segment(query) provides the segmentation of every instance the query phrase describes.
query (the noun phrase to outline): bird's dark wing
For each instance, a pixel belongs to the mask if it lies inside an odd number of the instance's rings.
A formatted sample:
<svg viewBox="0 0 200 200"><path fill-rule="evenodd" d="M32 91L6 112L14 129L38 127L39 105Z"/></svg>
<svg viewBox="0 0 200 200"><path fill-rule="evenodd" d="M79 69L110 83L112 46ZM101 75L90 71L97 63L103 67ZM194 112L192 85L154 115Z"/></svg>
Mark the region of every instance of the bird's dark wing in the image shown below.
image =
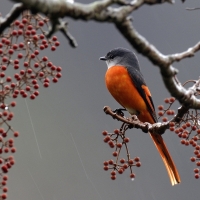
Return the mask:
<svg viewBox="0 0 200 200"><path fill-rule="evenodd" d="M128 72L130 76L133 83L137 89L139 93L145 102L147 106L148 110L155 122L157 122L157 118L156 116L154 104L152 99L151 94L147 86L143 77L142 73L133 67L131 66L126 66Z"/></svg>

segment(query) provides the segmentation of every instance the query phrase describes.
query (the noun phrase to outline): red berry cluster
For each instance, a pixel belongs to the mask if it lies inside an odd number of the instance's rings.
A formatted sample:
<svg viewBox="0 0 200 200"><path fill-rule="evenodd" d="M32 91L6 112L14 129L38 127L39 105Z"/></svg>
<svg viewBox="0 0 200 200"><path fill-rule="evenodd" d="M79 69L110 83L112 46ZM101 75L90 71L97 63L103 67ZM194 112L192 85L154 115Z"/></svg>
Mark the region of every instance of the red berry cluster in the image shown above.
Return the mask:
<svg viewBox="0 0 200 200"><path fill-rule="evenodd" d="M41 83L45 88L49 87L50 82L56 83L62 75L61 72L62 68L53 64L47 56L44 56L44 49L50 48L53 52L60 44L55 35L50 39L45 38L45 34L44 25L48 23L48 19L38 15L32 15L27 11L23 13L21 20L17 20L12 23L5 33L0 36L0 125L1 123L0 132L0 154L4 154L9 156L0 156L0 165L1 169L0 176L1 181L0 186L4 194L0 195L0 199L6 199L7 197L6 193L8 189L5 187L7 178L4 174L8 172L9 170L15 163L14 158L10 155L16 152L16 148L14 146L14 138L20 134L11 127L10 122L14 118L14 113L10 111L16 106L16 102L11 100L9 103L9 98L13 98L15 99L20 96L24 99L28 97L33 100L39 95L39 90ZM7 139L11 132L12 138Z"/></svg>
<svg viewBox="0 0 200 200"><path fill-rule="evenodd" d="M125 131L128 129L122 126L123 127L119 130L117 129L112 133L108 133L107 131L103 131L102 133L104 137L104 142L108 144L110 147L111 148L115 148L115 151L111 154L116 158L115 161L113 160L112 159L104 162L104 170L106 171L110 169L111 170L111 179L114 180L116 179L116 174L123 174L124 171L129 168L130 170L130 177L133 181L135 177L135 175L132 171L132 168L133 166L140 167L141 165L139 157L135 157L134 159L131 159L130 156L128 149L127 143L130 141L128 137L125 137ZM119 158L121 150L124 145L126 149L127 160L126 160L123 158Z"/></svg>
<svg viewBox="0 0 200 200"><path fill-rule="evenodd" d="M200 127L199 120L200 122L199 111L197 110L194 111L188 111L184 116L178 123L172 122L169 123L169 127L170 131L171 131L178 135L178 137L182 139L180 140L181 144L187 146L191 145L194 149L194 156L190 158L191 162L195 162L197 166L198 167L200 167ZM175 100L173 97L163 100L169 105L167 109L164 109L164 106L160 105L158 108L159 112L158 113L159 116L163 116L164 114L173 115L176 113L172 110L170 110L170 109L172 105ZM199 172L199 168L194 168L195 177L197 180L200 176ZM164 123L168 119L163 118Z"/></svg>
<svg viewBox="0 0 200 200"><path fill-rule="evenodd" d="M168 120L168 118L163 115L173 116L175 113L175 111L171 109L170 109L172 105L175 101L175 98L173 97L169 97L171 98L167 98L163 101L167 104L168 104L167 110L166 108L165 110L163 105L159 105L158 108L159 112L158 110L158 116L161 117L162 117L162 121L165 122L169 121Z"/></svg>

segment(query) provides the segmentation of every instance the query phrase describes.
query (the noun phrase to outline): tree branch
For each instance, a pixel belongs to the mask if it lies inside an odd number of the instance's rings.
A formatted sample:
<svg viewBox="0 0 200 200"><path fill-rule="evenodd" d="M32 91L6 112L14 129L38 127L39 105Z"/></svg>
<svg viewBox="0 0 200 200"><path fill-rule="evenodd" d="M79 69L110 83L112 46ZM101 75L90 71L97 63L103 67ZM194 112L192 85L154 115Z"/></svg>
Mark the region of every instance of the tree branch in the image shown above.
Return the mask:
<svg viewBox="0 0 200 200"><path fill-rule="evenodd" d="M108 0L96 1L92 3L88 4L74 3L70 3L65 0L47 0L11 0L16 2L20 2L24 5L20 7L23 11L24 7L29 9L35 13L39 12L45 14L49 17L52 22L52 28L47 35L49 36L57 30L61 30L67 38L72 46L74 47L77 45L75 40L68 31L66 26L63 26L63 24L67 25L59 19L66 16L74 19L87 20L94 20L100 22L110 22L115 24L117 28L121 33L135 49L149 59L152 63L160 68L161 74L166 87L171 94L173 96L184 106L188 108L200 109L200 101L195 95L197 87L199 81L196 81L197 85L192 87L186 90L178 80L176 76L178 70L172 66L173 63L181 60L188 57L194 56L195 52L199 51L200 47L200 42L194 46L183 52L170 55L164 55L135 30L133 26L129 16L132 12L140 7L145 4L151 5L165 3L163 2L174 3L174 0L134 0L129 3L125 0ZM5 24L9 25L18 15L12 14L16 12L11 12L10 17L9 23L4 18L4 24L0 28L0 34L5 28ZM114 4L118 4L118 7L113 7Z"/></svg>
<svg viewBox="0 0 200 200"><path fill-rule="evenodd" d="M130 125L135 128L140 129L144 132L146 133L148 132L160 134L164 134L167 129L169 129L170 125L170 121L171 122L179 123L182 119L189 109L187 107L183 106L178 109L177 115L175 115L172 119L167 122L164 122L160 123L160 122L152 124L146 122L144 123L139 120L136 115L132 115L131 117L127 118L123 117L112 111L112 110L109 106L105 106L104 109L103 109L106 114L111 116L114 118L112 119L117 119L117 120Z"/></svg>
<svg viewBox="0 0 200 200"><path fill-rule="evenodd" d="M17 3L19 4L15 4L11 10L6 16L7 17L3 18L1 16L0 21L0 34L8 27L9 27L12 22L17 18L18 18L21 13L25 10L25 6L21 3Z"/></svg>

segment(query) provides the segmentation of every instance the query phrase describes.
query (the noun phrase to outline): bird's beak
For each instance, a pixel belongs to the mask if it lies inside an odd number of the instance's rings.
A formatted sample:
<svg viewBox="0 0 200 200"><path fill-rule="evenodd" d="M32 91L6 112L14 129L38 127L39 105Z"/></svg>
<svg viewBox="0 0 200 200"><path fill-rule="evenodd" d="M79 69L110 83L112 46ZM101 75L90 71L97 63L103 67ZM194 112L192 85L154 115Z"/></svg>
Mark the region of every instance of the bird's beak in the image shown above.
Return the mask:
<svg viewBox="0 0 200 200"><path fill-rule="evenodd" d="M100 57L99 60L107 61L105 60L107 60L105 56L104 57Z"/></svg>

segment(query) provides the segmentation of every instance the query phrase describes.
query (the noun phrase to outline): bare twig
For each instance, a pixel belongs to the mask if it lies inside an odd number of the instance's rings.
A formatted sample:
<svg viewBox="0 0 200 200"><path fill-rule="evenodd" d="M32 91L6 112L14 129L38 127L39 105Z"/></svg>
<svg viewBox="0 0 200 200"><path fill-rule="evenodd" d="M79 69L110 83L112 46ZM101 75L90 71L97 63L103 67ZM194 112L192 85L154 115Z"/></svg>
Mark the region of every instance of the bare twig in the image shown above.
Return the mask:
<svg viewBox="0 0 200 200"><path fill-rule="evenodd" d="M8 28L13 21L25 10L25 6L21 3L17 3L19 4L15 4L11 10L6 16L5 18L0 18L0 34L7 28Z"/></svg>

